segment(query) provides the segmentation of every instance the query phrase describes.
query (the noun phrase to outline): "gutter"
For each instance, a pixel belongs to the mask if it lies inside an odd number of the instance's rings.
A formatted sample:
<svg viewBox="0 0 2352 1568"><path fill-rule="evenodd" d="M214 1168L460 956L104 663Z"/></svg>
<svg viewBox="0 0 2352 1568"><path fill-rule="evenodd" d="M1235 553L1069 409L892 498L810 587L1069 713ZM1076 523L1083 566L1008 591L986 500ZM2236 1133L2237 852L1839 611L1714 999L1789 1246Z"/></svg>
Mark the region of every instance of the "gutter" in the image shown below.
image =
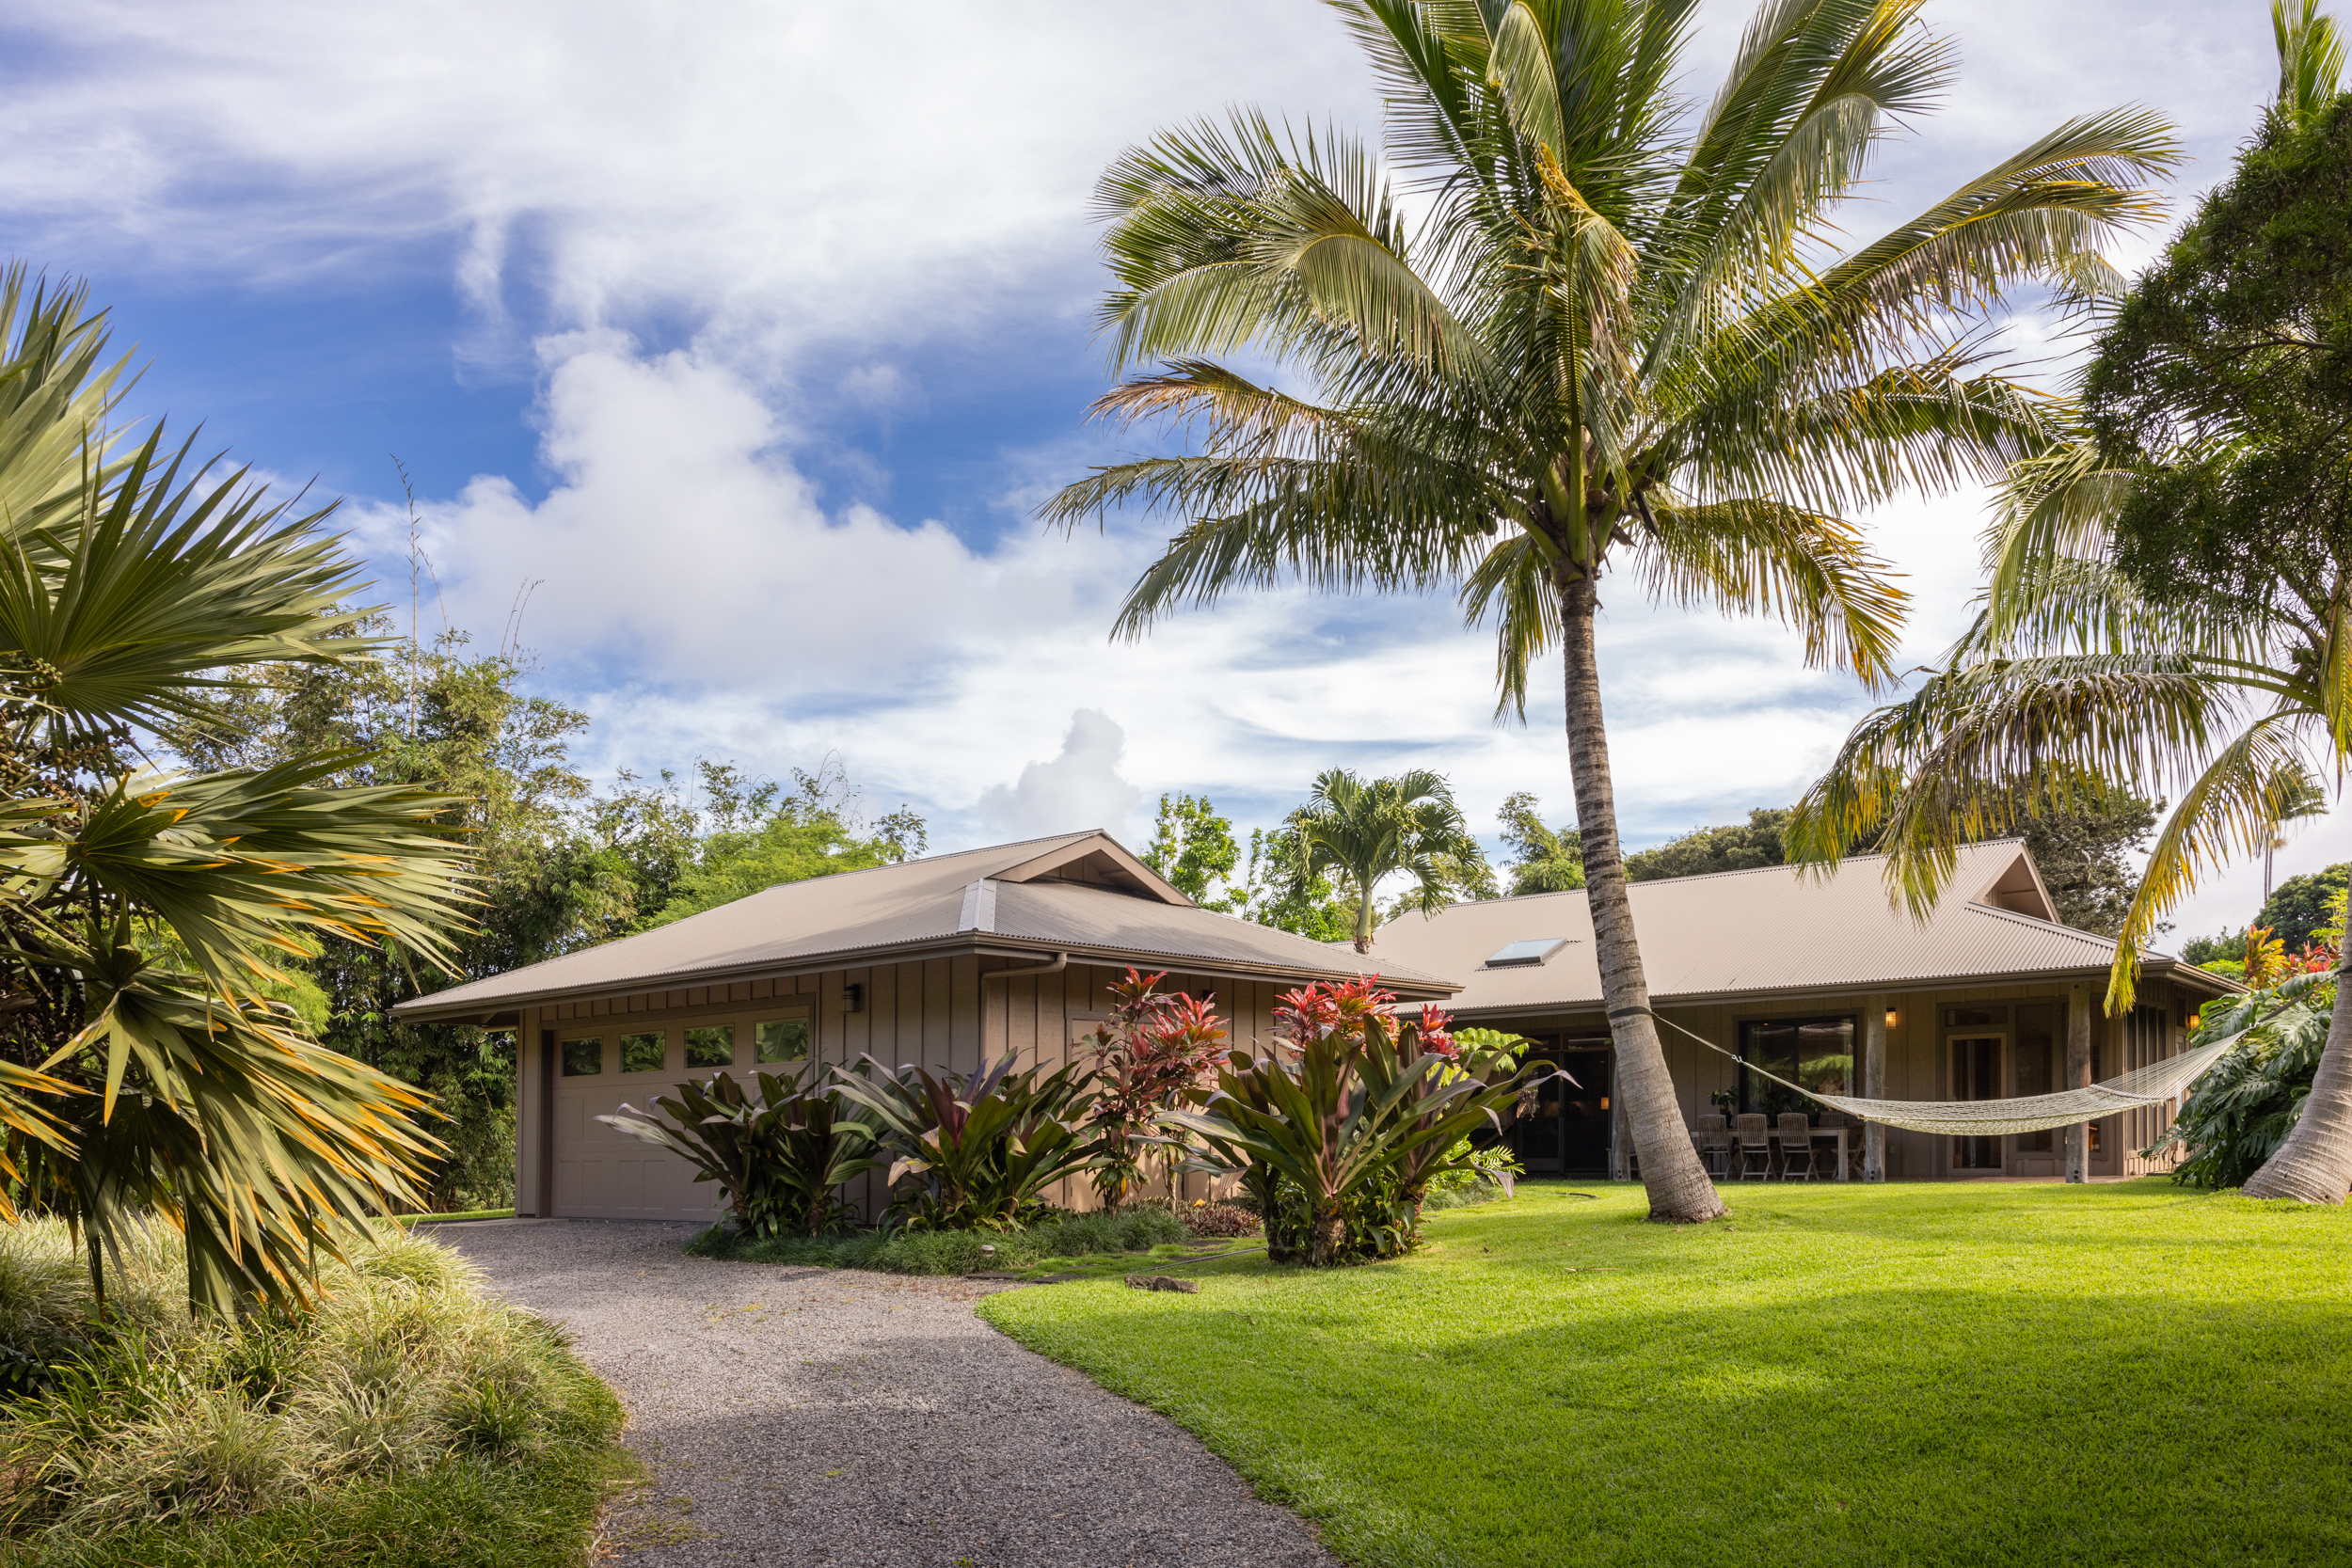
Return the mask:
<svg viewBox="0 0 2352 1568"><path fill-rule="evenodd" d="M1049 963L993 971L981 972L980 980L983 985L990 981L1061 973L1067 969L1069 962L1068 952L1059 952Z"/></svg>

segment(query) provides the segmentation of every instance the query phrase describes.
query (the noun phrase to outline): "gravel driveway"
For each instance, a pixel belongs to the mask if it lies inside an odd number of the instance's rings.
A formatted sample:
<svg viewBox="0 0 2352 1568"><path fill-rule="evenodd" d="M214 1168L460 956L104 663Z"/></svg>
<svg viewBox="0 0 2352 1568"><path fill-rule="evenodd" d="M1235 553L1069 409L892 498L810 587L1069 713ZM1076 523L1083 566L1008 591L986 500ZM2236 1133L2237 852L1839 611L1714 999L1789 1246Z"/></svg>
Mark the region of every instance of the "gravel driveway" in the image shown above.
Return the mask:
<svg viewBox="0 0 2352 1568"><path fill-rule="evenodd" d="M1256 1498L1233 1472L1174 1424L1006 1339L975 1317L971 1305L991 1288L966 1282L688 1259L677 1250L691 1227L646 1222L516 1220L444 1226L434 1234L474 1259L501 1295L567 1324L588 1362L620 1391L632 1416L626 1441L655 1473L654 1484L613 1520L614 1546L645 1565L823 1564L846 1568L1116 1568L1128 1564L1327 1568L1336 1563L1297 1516Z"/></svg>

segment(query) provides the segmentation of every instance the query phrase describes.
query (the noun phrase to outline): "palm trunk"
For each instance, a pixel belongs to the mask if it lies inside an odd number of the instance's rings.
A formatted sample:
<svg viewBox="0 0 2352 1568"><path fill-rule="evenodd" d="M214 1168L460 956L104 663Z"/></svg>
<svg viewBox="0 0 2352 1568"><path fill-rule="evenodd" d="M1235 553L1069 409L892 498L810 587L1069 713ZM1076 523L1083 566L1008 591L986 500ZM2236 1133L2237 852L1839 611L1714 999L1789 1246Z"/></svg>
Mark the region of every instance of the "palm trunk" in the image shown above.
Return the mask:
<svg viewBox="0 0 2352 1568"><path fill-rule="evenodd" d="M1616 1050L1617 1081L1654 1220L1674 1223L1708 1221L1728 1213L1690 1142L1652 1016L1621 856L1594 641L1596 597L1592 584L1563 562L1558 581L1563 605L1566 728L1589 901L1604 997Z"/></svg>
<svg viewBox="0 0 2352 1568"><path fill-rule="evenodd" d="M2336 977L2338 999L2332 1014L2328 1039L2318 1063L2312 1090L2287 1140L2244 1184L2246 1197L2280 1197L2318 1203L2342 1204L2352 1188L2352 971L2340 959Z"/></svg>

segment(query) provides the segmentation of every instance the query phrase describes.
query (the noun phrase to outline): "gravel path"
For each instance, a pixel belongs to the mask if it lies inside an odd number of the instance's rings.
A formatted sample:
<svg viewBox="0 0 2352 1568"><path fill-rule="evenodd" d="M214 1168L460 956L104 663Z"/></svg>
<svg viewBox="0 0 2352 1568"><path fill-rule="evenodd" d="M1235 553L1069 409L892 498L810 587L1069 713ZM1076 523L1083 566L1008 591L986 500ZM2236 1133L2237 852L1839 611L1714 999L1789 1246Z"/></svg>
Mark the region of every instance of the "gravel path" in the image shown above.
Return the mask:
<svg viewBox="0 0 2352 1568"><path fill-rule="evenodd" d="M975 1317L971 1305L990 1288L975 1283L686 1259L677 1249L691 1227L650 1222L516 1220L448 1226L434 1233L473 1258L503 1296L566 1323L587 1361L620 1391L632 1416L627 1442L656 1474L651 1488L617 1513L611 1535L630 1562L653 1565L785 1564L854 1568L1092 1568L1184 1563L1207 1568L1333 1568L1335 1562L1297 1516L1256 1498L1237 1476L1174 1424L1006 1339Z"/></svg>

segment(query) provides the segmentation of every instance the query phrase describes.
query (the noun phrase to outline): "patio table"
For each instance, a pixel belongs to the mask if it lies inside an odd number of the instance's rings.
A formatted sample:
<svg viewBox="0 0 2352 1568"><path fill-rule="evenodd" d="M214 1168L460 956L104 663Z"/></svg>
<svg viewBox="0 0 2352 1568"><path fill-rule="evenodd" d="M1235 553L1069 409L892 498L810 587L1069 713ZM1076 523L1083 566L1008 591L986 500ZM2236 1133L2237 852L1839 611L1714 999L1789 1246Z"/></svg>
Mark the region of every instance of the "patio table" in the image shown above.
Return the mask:
<svg viewBox="0 0 2352 1568"><path fill-rule="evenodd" d="M1808 1129L1807 1143L1834 1138L1836 1145L1836 1180L1842 1181L1848 1180L1848 1132L1852 1130L1846 1126L1828 1128L1816 1127ZM1772 1128L1769 1135L1774 1143L1784 1143L1782 1132L1777 1128Z"/></svg>

